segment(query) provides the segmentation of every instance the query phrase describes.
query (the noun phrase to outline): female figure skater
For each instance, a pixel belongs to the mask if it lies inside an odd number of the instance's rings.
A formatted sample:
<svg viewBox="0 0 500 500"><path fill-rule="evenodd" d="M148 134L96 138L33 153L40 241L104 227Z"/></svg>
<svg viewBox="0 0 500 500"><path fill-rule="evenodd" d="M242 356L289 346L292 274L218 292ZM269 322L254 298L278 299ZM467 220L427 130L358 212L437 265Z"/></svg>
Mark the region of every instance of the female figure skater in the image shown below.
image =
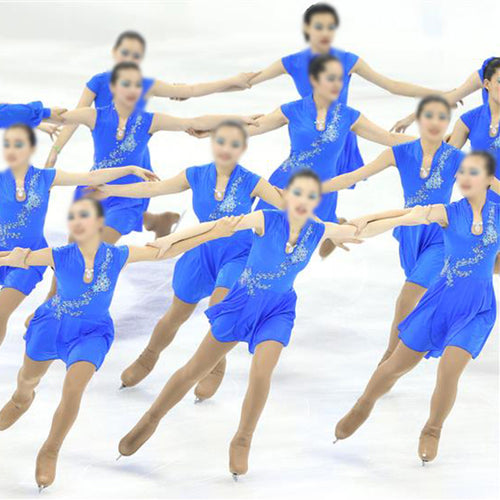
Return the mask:
<svg viewBox="0 0 500 500"><path fill-rule="evenodd" d="M457 182L465 198L450 204L434 204L427 207L424 213L419 212L403 215L413 225L436 223L444 228L445 250L445 262L440 279L431 286L415 309L399 326L400 341L392 355L376 369L362 395L348 414L337 423L335 434L337 439L345 439L354 433L369 416L377 400L391 389L398 379L416 366L423 357L440 357L436 385L432 396L429 417L420 435L418 452L423 464L436 458L442 425L452 408L456 397L458 381L469 360L478 356L494 325L496 316L496 305L492 279L495 257L500 248L500 206L489 199L487 193L490 186L499 194L500 184L495 177L495 161L487 152L473 152L465 158L457 174Z"/></svg>
<svg viewBox="0 0 500 500"><path fill-rule="evenodd" d="M9 167L0 174L0 253L12 250L16 246L21 246L35 250L45 247L47 243L44 236L44 224L49 201L50 191L54 186L77 185L82 183L95 184L111 181L120 177L132 174L146 180L156 179L152 172L136 167L127 167L94 171L87 173L71 173L60 170L35 168L31 164L31 158L36 148L36 136L32 129L25 124L11 126L6 131L4 137L4 158ZM36 266L27 270L7 267L0 268L0 283L3 287L0 291L0 345L4 339L9 317L25 298L43 278L45 266Z"/></svg>
<svg viewBox="0 0 500 500"><path fill-rule="evenodd" d="M284 192L286 211L274 210L255 211L243 217L236 230L253 229L255 233L252 246L245 269L238 281L223 300L206 311L211 324L211 329L192 358L171 377L151 407L128 434L120 441L119 450L122 455L132 455L151 437L163 417L200 380L240 341L248 343L250 352L254 354L247 391L243 405L239 427L230 445L230 472L236 477L247 472L249 450L252 437L269 393L271 377L282 350L289 342L295 316L296 295L293 286L296 275L305 268L314 250L324 238L329 238L338 244L358 241L352 238L355 230L353 226L319 222L314 217L314 212L320 202L321 192L321 181L312 170L304 170L293 174ZM360 233L362 237L372 236L392 227L389 219L369 223Z"/></svg>
<svg viewBox="0 0 500 500"><path fill-rule="evenodd" d="M324 192L347 188L392 166L396 166L400 176L404 194L405 207L433 203L449 203L456 174L464 155L457 149L446 143L444 139L451 117L450 106L445 98L440 96L427 96L420 101L416 113L420 135L420 139L393 147L383 152L376 160L357 170L324 183ZM400 263L406 275L406 280L397 300L388 346L383 356L382 361L388 358L398 344L398 325L414 308L431 284L438 278L444 262L444 247L442 230L436 224L411 227L397 227L393 233L399 244ZM369 221L371 216L363 218L364 222Z"/></svg>
<svg viewBox="0 0 500 500"><path fill-rule="evenodd" d="M497 170L495 174L497 178L500 178L500 58L492 58L484 69L484 88L487 98L484 104L474 109L463 114L456 123L452 134L449 143L458 148L462 148L469 138L473 150L483 150L488 151L496 158ZM493 201L498 203L500 199L495 193L490 191Z"/></svg>
<svg viewBox="0 0 500 500"><path fill-rule="evenodd" d="M142 77L141 95L136 104L141 110L145 109L148 100L152 97L161 97L182 100L194 97L199 97L220 92L242 90L250 87L249 82L257 73L243 73L236 76L217 81L194 84L169 84L157 79ZM96 108L112 105L113 97L111 90L111 70L94 76L87 82L76 108L91 107L93 103ZM115 64L130 62L140 65L145 55L146 41L142 35L133 31L125 31L118 36L112 51L112 56ZM168 234L173 224L178 221L179 215L169 212L161 214L153 214L144 212L144 225L147 230L155 232L158 237ZM45 167L54 167L59 155L76 130L77 125L66 125L51 149ZM143 166L150 167L149 151L146 147Z"/></svg>
<svg viewBox="0 0 500 500"><path fill-rule="evenodd" d="M357 111L347 106L340 97L345 87L343 83L345 76L342 63L337 57L330 55L322 55L313 59L309 66L309 80L313 90L312 94L297 101L283 105L273 112L258 119L258 127L249 127L249 135L258 135L288 125L291 144L291 152L289 157L269 178L270 183L280 188L285 187L292 173L304 168L311 168L317 173L322 181L333 178L343 171L343 166L338 161L343 149L346 139L351 131L364 138L385 145L391 146L414 139L409 136L391 133L374 124ZM337 192L332 192L324 196L315 214L324 221L337 222L336 210L337 200ZM335 248L327 241L319 253L324 258ZM257 208L269 208L262 200Z"/></svg>
<svg viewBox="0 0 500 500"><path fill-rule="evenodd" d="M146 198L185 191L191 189L193 193L193 208L200 222L215 220L222 216L248 214L251 210L254 199L258 197L277 207L282 206L282 197L268 182L241 166L239 162L247 147L247 134L243 124L233 121L224 121L216 127L212 135L213 162L206 165L190 167L172 178L155 183L142 183L122 185L107 185L99 188L100 195ZM139 383L152 371L162 351L171 343L180 327L190 317L197 305L202 299L210 296L210 305L214 305L223 299L242 273L250 250L252 238L251 231L241 231L226 239L213 241L197 247L184 254L176 263L173 279L174 298L169 309L157 324L147 346L139 357L122 374L122 385L128 388ZM225 371L226 361L223 357L208 377L197 386L195 393L199 400L210 398L220 385Z"/></svg>
<svg viewBox="0 0 500 500"><path fill-rule="evenodd" d="M40 266L53 266L57 280L57 294L38 308L26 332L26 352L22 368L19 372L16 391L0 412L0 430L4 430L13 425L29 408L34 400L35 389L53 361L58 358L65 362L68 369L65 377L61 401L54 415L49 435L38 454L36 468L36 480L40 490L51 485L55 478L58 453L67 434L76 420L83 392L93 375L100 367L113 341L114 330L109 308L119 274L127 263L156 260L158 256L158 249L151 247L116 247L102 241L104 214L100 202L83 198L73 203L68 218L69 231L74 243L59 248L44 248L34 251L18 248L0 258L0 266L24 269ZM162 258L172 257L208 240L231 235L237 221L228 218L221 221L206 223L160 240L162 247Z"/></svg>
<svg viewBox="0 0 500 500"><path fill-rule="evenodd" d="M344 77L342 89L338 97L339 102L347 104L349 86L352 75L356 74L392 94L411 97L422 97L429 94L434 94L438 91L412 84L391 79L373 70L366 61L354 54L332 46L336 31L340 23L339 15L334 7L326 3L317 3L310 6L303 15L303 31L305 39L309 47L302 51L283 57L258 73L251 81L252 85L286 74L291 76L297 90L302 97L308 96L313 90L309 77L308 70L311 61L319 55L330 55L339 59L343 68ZM363 165L363 161L358 147L356 137L353 133L349 133L339 159L339 168L345 172L353 170Z"/></svg>
<svg viewBox="0 0 500 500"><path fill-rule="evenodd" d="M454 106L466 97L478 90L482 88L482 96L483 104L487 103L489 99L489 94L484 84L485 76L485 70L490 62L499 58L495 57L491 57L483 61L481 68L473 73L458 87L452 90L442 94L448 101L450 105ZM409 126L415 121L415 113L411 113L411 114L397 122L391 129L392 131L404 133Z"/></svg>

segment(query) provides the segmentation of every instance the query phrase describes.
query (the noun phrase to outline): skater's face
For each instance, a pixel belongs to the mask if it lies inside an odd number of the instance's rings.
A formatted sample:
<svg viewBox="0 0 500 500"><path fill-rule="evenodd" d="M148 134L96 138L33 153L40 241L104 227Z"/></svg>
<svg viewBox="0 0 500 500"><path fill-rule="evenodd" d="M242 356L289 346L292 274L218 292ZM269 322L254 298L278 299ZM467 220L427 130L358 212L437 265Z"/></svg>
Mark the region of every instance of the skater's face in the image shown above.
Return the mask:
<svg viewBox="0 0 500 500"><path fill-rule="evenodd" d="M82 199L73 203L68 214L68 228L71 238L78 243L83 243L90 240L100 234L104 225L104 219L98 208L98 206L94 201L87 199Z"/></svg>
<svg viewBox="0 0 500 500"><path fill-rule="evenodd" d="M325 52L329 49L332 44L337 26L337 22L334 16L330 13L316 13L311 18L309 23L304 24L304 32L311 46L318 51Z"/></svg>
<svg viewBox="0 0 500 500"><path fill-rule="evenodd" d="M457 173L456 180L462 195L467 198L471 198L482 195L487 191L493 180L493 175L488 171L486 159L480 156L472 154L465 157Z"/></svg>
<svg viewBox="0 0 500 500"><path fill-rule="evenodd" d="M136 69L121 69L119 72L116 82L111 84L111 88L115 101L128 107L133 107L138 101L142 92L142 74Z"/></svg>
<svg viewBox="0 0 500 500"><path fill-rule="evenodd" d="M306 219L313 216L315 210L320 202L321 196L321 187L316 179L305 177L298 177L292 181L290 185L285 189L284 194L287 209L291 217L298 219Z"/></svg>
<svg viewBox="0 0 500 500"><path fill-rule="evenodd" d="M31 145L30 139L27 130L21 127L14 127L7 129L4 135L4 159L7 165L14 170L20 167L26 166L30 161L31 156L34 153L35 147Z"/></svg>
<svg viewBox="0 0 500 500"><path fill-rule="evenodd" d="M244 133L239 128L231 126L220 126L213 135L211 143L212 147L213 157L217 164L224 166L236 165L246 149L246 138Z"/></svg>
<svg viewBox="0 0 500 500"><path fill-rule="evenodd" d="M495 103L500 104L500 67L493 75L490 80L484 80L484 87L488 90L489 99Z"/></svg>
<svg viewBox="0 0 500 500"><path fill-rule="evenodd" d="M121 41L120 45L114 48L112 53L115 63L128 62L133 62L139 65L143 59L144 55L144 47L140 41L132 38L125 38Z"/></svg>
<svg viewBox="0 0 500 500"><path fill-rule="evenodd" d="M442 102L430 102L425 105L418 119L418 124L421 137L431 141L441 140L444 138L450 122L450 112Z"/></svg>
<svg viewBox="0 0 500 500"><path fill-rule="evenodd" d="M315 77L314 75L310 77L311 84L315 93L321 97L329 101L333 101L337 99L342 89L344 76L342 64L338 61L330 61L325 64L325 69Z"/></svg>

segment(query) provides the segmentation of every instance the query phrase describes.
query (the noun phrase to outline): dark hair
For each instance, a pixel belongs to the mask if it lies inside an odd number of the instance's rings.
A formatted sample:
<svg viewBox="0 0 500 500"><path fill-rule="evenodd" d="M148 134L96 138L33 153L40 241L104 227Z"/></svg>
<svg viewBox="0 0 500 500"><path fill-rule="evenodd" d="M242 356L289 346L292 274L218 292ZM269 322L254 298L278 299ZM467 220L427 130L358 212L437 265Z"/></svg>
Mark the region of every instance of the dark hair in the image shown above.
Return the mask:
<svg viewBox="0 0 500 500"><path fill-rule="evenodd" d="M329 62L333 61L341 63L337 57L327 54L329 55L320 55L312 59L309 64L308 71L309 76L317 80L320 74L326 70L326 66Z"/></svg>
<svg viewBox="0 0 500 500"><path fill-rule="evenodd" d="M488 63L485 68L483 73L484 79L489 80L492 78L497 70L500 69L500 57L493 57Z"/></svg>
<svg viewBox="0 0 500 500"><path fill-rule="evenodd" d="M243 137L245 145L247 143L248 137L248 133L244 125L241 121L228 119L221 122L213 129L213 134L217 133L220 129L225 127L238 129L241 133Z"/></svg>
<svg viewBox="0 0 500 500"><path fill-rule="evenodd" d="M448 115L451 115L451 107L448 101L443 97L439 95L429 95L421 99L417 107L416 113L416 117L419 118L427 105L431 103L440 103L446 108Z"/></svg>
<svg viewBox="0 0 500 500"><path fill-rule="evenodd" d="M122 32L118 37L115 43L113 49L117 49L125 39L130 39L138 41L142 45L144 52L146 48L146 42L144 37L139 33L135 31L129 30Z"/></svg>
<svg viewBox="0 0 500 500"><path fill-rule="evenodd" d="M86 201L90 202L94 209L95 209L97 217L101 218L105 217L104 210L102 203L98 200L89 196L84 196L74 201L72 205Z"/></svg>
<svg viewBox="0 0 500 500"><path fill-rule="evenodd" d="M37 142L37 138L34 129L28 125L27 125L23 123L17 123L19 124L14 124L10 126L6 129L6 132L12 129L20 129L24 131L28 137L28 140L31 146L32 147L36 146Z"/></svg>
<svg viewBox="0 0 500 500"><path fill-rule="evenodd" d="M141 71L139 67L136 63L132 62L122 62L117 64L116 64L113 69L111 75L111 84L115 84L119 77L119 72L123 70L133 69L141 73Z"/></svg>
<svg viewBox="0 0 500 500"><path fill-rule="evenodd" d="M322 182L320 178L316 172L311 169L301 169L293 174L289 179L286 186L287 190L297 179L310 179L316 182L318 187L321 194L322 189Z"/></svg>
<svg viewBox="0 0 500 500"><path fill-rule="evenodd" d="M487 151L481 150L472 151L465 156L468 157L477 157L481 158L484 162L486 171L488 176L494 176L496 172L496 159L492 154Z"/></svg>
<svg viewBox="0 0 500 500"><path fill-rule="evenodd" d="M335 19L336 28L340 25L340 19L338 14L335 8L329 4L325 3L315 3L306 9L303 15L303 23L309 25L313 16L317 14L327 13L332 15ZM305 40L308 41L309 37L305 32L304 34Z"/></svg>

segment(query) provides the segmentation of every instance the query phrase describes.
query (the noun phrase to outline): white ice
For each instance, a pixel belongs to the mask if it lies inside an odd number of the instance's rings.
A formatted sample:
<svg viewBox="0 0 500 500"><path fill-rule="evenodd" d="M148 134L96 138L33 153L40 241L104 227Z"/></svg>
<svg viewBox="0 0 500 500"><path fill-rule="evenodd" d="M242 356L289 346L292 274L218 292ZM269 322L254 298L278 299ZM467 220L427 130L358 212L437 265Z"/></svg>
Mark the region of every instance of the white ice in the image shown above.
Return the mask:
<svg viewBox="0 0 500 500"><path fill-rule="evenodd" d="M419 432L426 419L437 363L425 360L379 403L370 421L352 439L332 445L334 424L356 400L385 347L396 297L403 281L395 241L387 234L345 253L338 251L323 263L316 257L296 283L300 299L292 344L285 350L274 377L272 392L253 442L249 474L235 485L228 474L228 445L237 425L251 358L243 345L230 355L226 379L215 399L195 406L191 393L166 417L153 439L134 456L115 462L118 442L146 409L168 378L192 353L207 329L203 303L163 356L156 371L138 388L118 392L120 371L142 350L154 324L170 304L173 262L130 266L122 275L112 308L118 335L104 366L90 384L78 419L61 451L56 482L45 494L52 498L328 498L486 499L498 496L498 331L494 331L480 358L471 363L462 379L458 400L444 430L438 460L423 469L415 454ZM242 71L257 70L284 55L302 48L300 16L309 1L171 1L163 2L0 3L0 74L1 102L20 102L38 99L53 105L75 106L87 78L110 67L110 49L115 36L124 29L137 29L145 34L149 44L144 73L174 82L204 81ZM360 54L374 67L391 76L445 89L454 87L479 66L483 59L498 52L498 1L335 1L343 19L336 45ZM45 438L60 395L65 366L56 362L41 384L32 408L17 425L0 435L0 498L23 498L35 496L34 465L37 451ZM244 93L213 96L181 103L155 100L149 108L186 116L214 112L267 112L297 97L290 78L284 77ZM10 397L23 353L23 320L43 299L52 275L48 271L43 282L12 317L6 341L0 351L0 404ZM178 133L162 133L151 141L153 165L164 178L185 167L210 161L209 144ZM340 195L340 214L347 217L401 205L403 201L395 169ZM386 128L413 109L414 100L393 97L356 77L352 79L350 104ZM283 130L253 139L243 164L266 176L288 155L288 134ZM63 153L57 167L76 171L90 168L92 160L92 143L88 131L80 129ZM65 242L65 213L73 190L59 188L53 193L46 232L51 246ZM190 196L173 196L153 201L153 210L189 208ZM35 165L42 166L51 143L41 136ZM361 141L365 161L373 158L383 148ZM145 243L152 235L135 233L123 242ZM467 99L464 110L479 105L479 94ZM193 223L195 217L189 212L185 224Z"/></svg>

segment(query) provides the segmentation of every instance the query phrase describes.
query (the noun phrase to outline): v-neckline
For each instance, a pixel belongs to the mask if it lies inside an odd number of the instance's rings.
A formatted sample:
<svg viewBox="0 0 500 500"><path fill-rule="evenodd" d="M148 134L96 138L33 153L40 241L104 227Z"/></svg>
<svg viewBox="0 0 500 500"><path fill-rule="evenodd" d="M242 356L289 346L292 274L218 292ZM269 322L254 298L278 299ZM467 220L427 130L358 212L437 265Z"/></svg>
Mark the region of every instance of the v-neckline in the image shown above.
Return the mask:
<svg viewBox="0 0 500 500"><path fill-rule="evenodd" d="M420 175L420 171L422 170L422 165L424 157L425 156L422 144L421 139L418 139L419 148L420 154L420 163L419 167L418 176L421 181L425 181L429 179L433 172L435 167L435 162L438 155L442 149L445 144L443 140L438 148L435 152L434 152L428 174L425 178Z"/></svg>
<svg viewBox="0 0 500 500"><path fill-rule="evenodd" d="M320 135L325 132L328 126L331 116L333 112L334 105L338 102L338 99L331 102L327 110L325 117L325 121L324 128L321 130L318 129L316 123L318 119L318 109L312 92L309 97L310 101L310 113L312 117L313 123L313 127L316 133Z"/></svg>
<svg viewBox="0 0 500 500"><path fill-rule="evenodd" d="M482 232L478 234L472 232L472 228L474 221L474 212L470 203L468 199L466 199L470 219L468 225L468 231L471 236L478 238L482 237L485 233L486 227L487 222L485 222L486 216L485 218L486 208L488 204L488 200L487 197L481 211Z"/></svg>
<svg viewBox="0 0 500 500"><path fill-rule="evenodd" d="M213 164L213 192L212 197L216 203L222 203L226 198L227 193L233 181L236 171L238 167L238 164L236 164L232 171L230 175L224 191L222 199L218 200L215 196L217 185L218 175L217 168L215 162Z"/></svg>
<svg viewBox="0 0 500 500"><path fill-rule="evenodd" d="M79 246L75 243L76 248L79 256L79 258L83 267L83 273L80 277L81 282L85 285L91 285L95 282L96 274L96 269L100 255L102 247L103 247L103 243L101 242L98 247L95 254L92 269L92 280L89 282L84 281L85 271L87 269L85 259L81 250Z"/></svg>
<svg viewBox="0 0 500 500"><path fill-rule="evenodd" d="M296 249L302 241L306 228L309 223L309 219L307 219L300 231L295 244L291 252L286 251L287 246L290 240L291 230L290 222L288 216L286 216L286 238L285 245L283 250L286 256L293 255Z"/></svg>
<svg viewBox="0 0 500 500"><path fill-rule="evenodd" d="M487 114L488 121L487 125L488 129L487 134L490 140L494 140L498 138L500 135L500 119L499 121L497 125L498 125L497 132L494 136L490 135L489 131L490 129L492 118L491 109L489 103L489 102L487 104L486 102Z"/></svg>
<svg viewBox="0 0 500 500"><path fill-rule="evenodd" d="M25 203L27 200L28 196L28 192L27 185L32 174L33 167L31 164L26 171L23 181L23 188L26 195L25 199L23 200L18 200L16 195L17 191L17 184L16 179L12 170L9 166L8 170L10 174L12 182L14 186L14 198L17 204L18 203Z"/></svg>
<svg viewBox="0 0 500 500"><path fill-rule="evenodd" d="M116 129L114 133L114 137L115 139L118 143L122 143L125 138L126 138L129 127L129 124L131 120L131 118L135 112L135 110L128 116L123 131L123 135L121 139L117 138L117 133L120 126L120 116L118 112L114 103L113 101L112 105L115 116L116 125Z"/></svg>

